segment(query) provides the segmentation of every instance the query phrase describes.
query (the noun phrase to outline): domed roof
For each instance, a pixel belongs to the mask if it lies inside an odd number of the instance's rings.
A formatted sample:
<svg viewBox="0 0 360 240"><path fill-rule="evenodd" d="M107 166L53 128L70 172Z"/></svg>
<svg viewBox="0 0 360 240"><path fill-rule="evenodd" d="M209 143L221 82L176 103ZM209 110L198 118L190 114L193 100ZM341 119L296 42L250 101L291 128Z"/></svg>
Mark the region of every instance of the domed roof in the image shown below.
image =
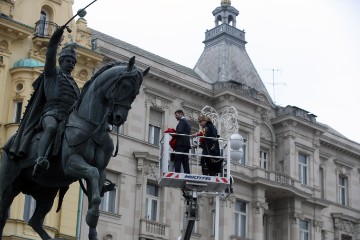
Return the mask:
<svg viewBox="0 0 360 240"><path fill-rule="evenodd" d="M27 68L40 67L44 67L45 65L45 64L36 60L29 58L27 59L22 59L14 63L13 68Z"/></svg>

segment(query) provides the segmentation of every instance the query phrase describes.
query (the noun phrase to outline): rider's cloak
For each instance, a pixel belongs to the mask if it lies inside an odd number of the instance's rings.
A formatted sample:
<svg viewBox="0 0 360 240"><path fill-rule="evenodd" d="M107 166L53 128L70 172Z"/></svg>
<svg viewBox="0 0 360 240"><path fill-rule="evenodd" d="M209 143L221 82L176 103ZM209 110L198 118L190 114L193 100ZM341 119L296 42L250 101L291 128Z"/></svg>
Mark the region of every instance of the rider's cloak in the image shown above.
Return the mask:
<svg viewBox="0 0 360 240"><path fill-rule="evenodd" d="M15 158L20 159L24 158L28 155L30 148L30 143L35 134L40 131L40 124L41 114L46 102L46 99L44 89L44 72L33 82L34 93L32 94L20 123L19 127L16 133L4 147L4 150L8 153L11 158Z"/></svg>

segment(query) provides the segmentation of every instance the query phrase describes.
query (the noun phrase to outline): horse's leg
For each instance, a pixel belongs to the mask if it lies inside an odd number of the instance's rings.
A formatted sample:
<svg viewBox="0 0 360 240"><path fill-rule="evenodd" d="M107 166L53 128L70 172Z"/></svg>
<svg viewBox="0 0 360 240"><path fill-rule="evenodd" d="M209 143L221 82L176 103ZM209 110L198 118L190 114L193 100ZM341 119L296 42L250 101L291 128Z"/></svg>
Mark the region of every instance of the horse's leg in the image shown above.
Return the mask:
<svg viewBox="0 0 360 240"><path fill-rule="evenodd" d="M99 173L98 169L89 165L80 155L75 154L71 155L66 164L64 171L65 175L71 177L78 179L81 178L85 179L88 183L88 190L91 195L92 196L88 196L90 200L89 203L90 208L88 210L86 217L86 222L90 228L96 228L99 216L99 206L101 202L99 186Z"/></svg>
<svg viewBox="0 0 360 240"><path fill-rule="evenodd" d="M57 189L55 188L51 188L49 189L45 189L47 190L42 189L43 192L34 193L33 196L36 201L36 207L34 213L28 223L41 238L42 240L46 240L51 239L51 238L43 228L43 224L45 217L47 214L51 209L53 205L53 203L57 193Z"/></svg>
<svg viewBox="0 0 360 240"><path fill-rule="evenodd" d="M7 218L8 218L9 209L12 203L14 198L20 193L20 185L16 184L16 182L7 187L5 190L3 196L1 193L0 196L0 240L2 239L3 234L3 230L5 226Z"/></svg>
<svg viewBox="0 0 360 240"><path fill-rule="evenodd" d="M99 188L101 192L102 190L103 189L106 177L106 173L105 170L99 170Z"/></svg>
<svg viewBox="0 0 360 240"><path fill-rule="evenodd" d="M102 189L105 182L106 176L105 170L101 170L100 172L99 170L99 187L100 191ZM90 227L88 236L89 240L97 240L97 232L96 227ZM88 188L89 202L90 203L91 190L92 189ZM89 203L89 208L93 207L92 206L91 207ZM89 183L88 184L89 186Z"/></svg>
<svg viewBox="0 0 360 240"><path fill-rule="evenodd" d="M98 240L97 236L97 232L96 227L92 228L93 227L89 227L89 231L88 238L90 240Z"/></svg>

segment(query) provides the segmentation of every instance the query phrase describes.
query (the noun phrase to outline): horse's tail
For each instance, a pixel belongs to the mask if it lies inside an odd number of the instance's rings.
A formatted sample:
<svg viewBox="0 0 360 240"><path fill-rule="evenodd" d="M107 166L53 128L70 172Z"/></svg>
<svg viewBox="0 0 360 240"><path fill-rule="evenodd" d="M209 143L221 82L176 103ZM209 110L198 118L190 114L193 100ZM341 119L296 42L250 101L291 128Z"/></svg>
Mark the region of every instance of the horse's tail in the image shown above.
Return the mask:
<svg viewBox="0 0 360 240"><path fill-rule="evenodd" d="M63 200L64 197L69 188L70 187L63 187L59 189L59 199L58 206L56 212L59 212L61 208Z"/></svg>

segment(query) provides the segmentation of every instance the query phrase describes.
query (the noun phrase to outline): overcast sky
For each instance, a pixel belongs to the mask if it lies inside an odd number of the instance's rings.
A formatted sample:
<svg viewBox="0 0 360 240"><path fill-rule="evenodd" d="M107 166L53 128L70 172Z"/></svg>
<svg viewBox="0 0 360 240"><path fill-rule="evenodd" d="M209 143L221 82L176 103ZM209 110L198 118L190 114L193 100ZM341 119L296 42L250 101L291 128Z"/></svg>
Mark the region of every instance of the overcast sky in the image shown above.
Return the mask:
<svg viewBox="0 0 360 240"><path fill-rule="evenodd" d="M296 106L317 115L317 121L330 126L351 140L360 142L360 0L232 0L231 4L240 12L237 18L237 28L246 31L247 52L276 104L284 107L288 105ZM99 0L87 9L86 19L89 27L92 28L190 68L194 67L204 48L205 31L215 26L212 11L220 5L221 0ZM90 3L93 0L75 0L74 12Z"/></svg>

